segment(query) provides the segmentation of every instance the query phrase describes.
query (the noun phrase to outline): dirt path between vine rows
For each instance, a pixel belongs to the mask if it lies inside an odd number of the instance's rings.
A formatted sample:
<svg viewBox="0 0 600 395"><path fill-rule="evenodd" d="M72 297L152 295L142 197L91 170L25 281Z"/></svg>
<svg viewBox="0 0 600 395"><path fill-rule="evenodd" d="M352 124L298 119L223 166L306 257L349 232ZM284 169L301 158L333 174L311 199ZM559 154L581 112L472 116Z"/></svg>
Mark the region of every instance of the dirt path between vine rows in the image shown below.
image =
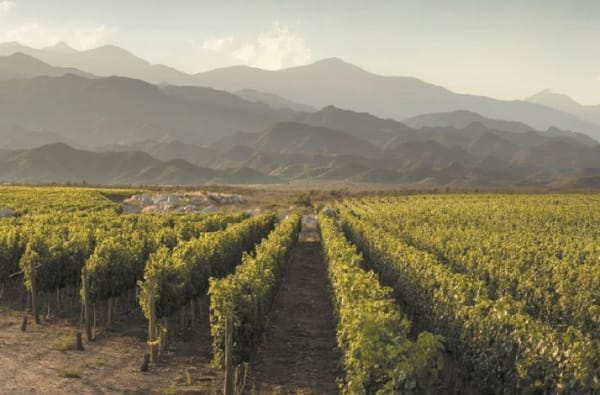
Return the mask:
<svg viewBox="0 0 600 395"><path fill-rule="evenodd" d="M333 394L338 393L337 378L341 377L339 366L340 355L336 347L335 326L333 319L333 310L328 289L326 265L321 254L321 248L315 226L316 221L313 215L303 218L303 227L299 242L293 251L273 306L270 326L266 334L266 341L252 363L248 386L250 394Z"/></svg>

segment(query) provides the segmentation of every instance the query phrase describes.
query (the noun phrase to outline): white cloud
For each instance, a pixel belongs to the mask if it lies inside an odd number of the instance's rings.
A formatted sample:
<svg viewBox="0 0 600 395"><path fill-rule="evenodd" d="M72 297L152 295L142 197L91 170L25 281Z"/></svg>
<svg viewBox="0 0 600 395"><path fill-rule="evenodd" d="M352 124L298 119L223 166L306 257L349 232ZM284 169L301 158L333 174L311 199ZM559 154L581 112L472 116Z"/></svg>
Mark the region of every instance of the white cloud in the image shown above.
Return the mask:
<svg viewBox="0 0 600 395"><path fill-rule="evenodd" d="M303 38L292 32L286 27L275 22L270 31L259 34L255 43L248 43L241 46L232 52L232 56L236 59L253 66L265 69L279 69L292 66L302 65L312 61L312 52Z"/></svg>
<svg viewBox="0 0 600 395"><path fill-rule="evenodd" d="M15 6L16 5L13 1L5 0L4 1L0 1L0 15L10 12Z"/></svg>
<svg viewBox="0 0 600 395"><path fill-rule="evenodd" d="M82 50L93 48L103 44L110 35L114 33L116 29L104 25L79 28L73 28L67 27L58 29L48 28L42 25L35 23L23 25L5 32L3 41L15 41L28 46L39 48L55 44L62 41L77 49Z"/></svg>
<svg viewBox="0 0 600 395"><path fill-rule="evenodd" d="M48 31L38 24L34 23L27 24L8 30L4 35L6 41L17 41L25 45L36 47L40 47L52 44L60 40L57 36Z"/></svg>
<svg viewBox="0 0 600 395"><path fill-rule="evenodd" d="M66 37L64 41L66 41L71 45L77 49L88 49L97 47L102 44L104 44L109 36L113 34L116 30L115 28L105 26L105 25L76 30L71 31L67 31Z"/></svg>
<svg viewBox="0 0 600 395"><path fill-rule="evenodd" d="M230 37L221 37L205 39L202 44L202 48L205 50L214 51L223 51L233 43L233 37L229 36Z"/></svg>

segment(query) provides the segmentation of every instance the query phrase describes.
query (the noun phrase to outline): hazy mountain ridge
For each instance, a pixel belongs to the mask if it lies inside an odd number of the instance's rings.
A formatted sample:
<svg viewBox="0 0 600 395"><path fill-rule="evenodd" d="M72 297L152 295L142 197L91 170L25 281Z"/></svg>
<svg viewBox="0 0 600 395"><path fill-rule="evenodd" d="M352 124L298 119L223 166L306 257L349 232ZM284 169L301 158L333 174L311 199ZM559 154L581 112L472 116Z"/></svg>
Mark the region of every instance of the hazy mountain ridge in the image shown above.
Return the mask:
<svg viewBox="0 0 600 395"><path fill-rule="evenodd" d="M194 78L197 84L233 91L246 88L277 94L291 100L300 102L320 108L331 105L355 111L363 111L380 117L401 120L427 113L466 110L478 113L486 117L522 122L542 131L552 126L585 133L600 139L600 126L580 119L573 115L538 104L522 101L503 101L481 96L456 93L411 77L383 76L370 73L339 59L326 59L309 65L274 71L269 71L243 66L228 67L198 74Z"/></svg>
<svg viewBox="0 0 600 395"><path fill-rule="evenodd" d="M515 122L488 118L472 112L462 110L453 112L424 114L416 117L412 117L402 122L415 129L430 128L442 128L451 127L455 129L464 129L473 124L480 124L489 129L514 133L527 133L534 132L547 137L555 137L564 138L568 141L572 139L580 143L592 146L600 143L585 134L563 130L553 127L549 128L545 131L540 131L520 122Z"/></svg>
<svg viewBox="0 0 600 395"><path fill-rule="evenodd" d="M324 128L292 122L278 123L264 131L255 133L238 134L217 142L213 145L222 149L227 149L237 145L244 145L264 153L295 154L345 155L358 155L368 157L376 156L381 154L381 150L377 147L364 140L355 137L342 131Z"/></svg>
<svg viewBox="0 0 600 395"><path fill-rule="evenodd" d="M370 142L379 146L383 146L391 139L399 135L406 134L414 134L415 130L410 128L403 123L390 119L382 119L367 113L341 109L331 105L325 107L318 111L313 113L303 113L296 117L297 122L308 124L313 126L331 129L341 130L353 136Z"/></svg>
<svg viewBox="0 0 600 395"><path fill-rule="evenodd" d="M278 109L273 108L264 103L249 101L229 92L214 89L209 87L187 86L159 85L161 91L172 97L186 100L209 107L214 108L222 107L259 114L281 114L281 116L290 117L294 112L289 109L282 108Z"/></svg>
<svg viewBox="0 0 600 395"><path fill-rule="evenodd" d="M98 184L158 184L181 185L212 183L263 183L282 182L281 179L265 175L255 170L238 169L226 171L215 170L196 166L184 160L161 161L143 152L138 151L118 152L97 152L78 150L64 144L56 143L29 150L0 150L0 181L5 182L34 183L47 183L84 182ZM245 177L240 177L239 172L245 172Z"/></svg>
<svg viewBox="0 0 600 395"><path fill-rule="evenodd" d="M156 164L142 168L128 162L123 165L121 178L109 177L102 178L95 174L68 174L59 180L75 181L82 176L100 182L169 183L168 176L179 183L207 182L206 168L199 173L203 176L194 176L192 164L229 171L227 181L244 173L235 169L258 172L254 180L299 180L404 183L408 182L453 183L453 176L465 183L513 183L522 182L540 170L573 170L584 167L600 167L597 152L573 138L562 136L552 137L540 132L510 132L494 130L474 121L462 130L449 127L413 129L398 121L381 119L365 113L358 113L329 106L316 113L302 113L271 111L265 105L247 102L233 95L208 88L182 87L159 87L137 80L115 77L87 80L76 75L55 78L41 77L30 80L3 82L0 87L18 86L12 95L13 101L4 111L7 119L16 115L22 122L36 120L48 128L48 120L57 120L56 114L82 117L74 125L68 137L89 142L90 133L82 133L81 124L112 125L114 135L100 129L94 137L103 151L118 151L122 154L132 151L143 151L161 160L174 162L167 166ZM213 136L224 135L209 148L201 146L211 139L175 133L177 116L161 124L165 129L158 128L150 122L167 114L185 115L190 131L198 132L199 125L207 126L207 114L221 120L228 115L245 114L237 124L248 128L245 117L261 117L265 127L257 123L253 132L234 133L234 126ZM4 180L41 180L52 176L46 169L53 169L59 175L67 170L50 166L32 167L42 173L4 173ZM300 119L319 125L330 125L341 130L277 119L289 115L295 120ZM122 145L107 145L103 142L120 139L133 141ZM93 123L99 114L109 118L109 123ZM115 121L125 122L122 129L114 129ZM548 162L555 158L562 158L552 167ZM0 98L11 89L0 90ZM76 157L70 166L78 167ZM190 138L200 143L192 145ZM100 160L96 166L106 166ZM32 155L41 153L32 149Z"/></svg>
<svg viewBox="0 0 600 395"><path fill-rule="evenodd" d="M288 109L299 112L313 112L317 110L314 107L294 102L278 95L262 92L252 89L243 89L238 91L234 92L236 96L238 96L247 101L262 103L267 105L275 109Z"/></svg>
<svg viewBox="0 0 600 395"><path fill-rule="evenodd" d="M162 142L150 140L146 140L126 145L108 145L96 148L99 152L119 152L138 151L145 152L158 159L164 161L168 161L178 159L182 159L201 167L211 167L215 162L217 155L217 151L209 148L193 144L187 144L177 140L166 142Z"/></svg>
<svg viewBox="0 0 600 395"><path fill-rule="evenodd" d="M600 124L600 105L583 105L566 95L554 92L550 90L545 90L525 99L526 101L543 105L548 107L573 114L589 122Z"/></svg>
<svg viewBox="0 0 600 395"><path fill-rule="evenodd" d="M600 140L600 124L582 120L575 115L528 101L504 101L481 96L456 93L444 88L411 77L383 76L368 72L356 66L335 58L321 60L312 64L274 71L268 71L245 66L233 66L191 75L163 65L154 65L118 47L108 45L85 51L66 52L44 49L33 49L14 43L0 44L0 54L9 55L20 51L55 66L72 67L100 76L117 75L142 79L149 82L202 86L233 92L250 89L281 97L288 101L300 103L317 108L333 105L350 110L367 112L380 117L401 120L428 113L465 110L478 113L486 117L521 122L540 130L545 130L553 126L563 129L585 133Z"/></svg>
<svg viewBox="0 0 600 395"><path fill-rule="evenodd" d="M59 142L68 142L68 139L54 132L48 131L31 131L17 125L11 124L4 124L0 123L0 148L7 149L26 149L35 148L44 145Z"/></svg>
<svg viewBox="0 0 600 395"><path fill-rule="evenodd" d="M432 186L503 186L518 185L543 186L568 184L575 186L589 185L596 175L600 175L600 147L571 146L569 151L562 153L565 143L561 142L516 150L510 161L502 160L492 153L484 157L474 155L459 147L448 147L433 141L414 141L403 143L388 151L379 159L353 155L296 154L259 151L249 147L235 146L217 154L212 168L200 167L182 159L158 160L147 153L138 151L106 152L98 153L74 149L62 144L54 144L28 150L0 150L0 182L46 183L51 182L82 182L109 184L170 184L239 183L280 183L290 181L339 182L420 184ZM592 179L586 183L578 178L583 169L590 169L584 176ZM165 143L151 144L146 141L145 146L169 145Z"/></svg>
<svg viewBox="0 0 600 395"><path fill-rule="evenodd" d="M93 79L94 75L71 67L54 67L35 58L21 53L15 53L9 56L0 56L0 80L15 79L24 79L42 76L56 77L71 74Z"/></svg>
<svg viewBox="0 0 600 395"><path fill-rule="evenodd" d="M403 123L413 128L418 129L429 127L452 127L456 129L463 129L471 124L475 122L481 123L488 128L503 131L522 133L536 130L531 127L523 123L510 121L498 120L484 117L479 114L470 111L462 110L450 112L424 114L404 120Z"/></svg>
<svg viewBox="0 0 600 395"><path fill-rule="evenodd" d="M192 143L204 144L242 130L254 131L266 128L282 117L281 113L264 106L246 102L247 108L237 106L241 99L232 95L233 105L208 103L168 94L160 88L142 81L120 77L88 79L69 74L62 77L38 77L26 80L0 81L0 115L5 123L17 125L33 131L47 130L56 131L66 138L90 147L114 143L130 143L146 139L159 140L167 138ZM202 92L210 92L204 88L190 88Z"/></svg>
<svg viewBox="0 0 600 395"><path fill-rule="evenodd" d="M83 51L78 51L71 49L71 51L57 51L56 46L42 49L37 49L25 46L15 42L0 43L0 55L11 55L18 52L28 55L54 66L61 67L73 67L98 76L120 76L141 79L154 83L161 83L166 82L174 84L187 84L190 75L164 65L154 65L117 46L107 45ZM57 47L64 49L64 44Z"/></svg>
<svg viewBox="0 0 600 395"><path fill-rule="evenodd" d="M573 139L567 141L562 138L549 137L537 132L514 133L491 130L480 124L474 123L461 130L450 128L441 129L431 128L399 136L391 141L373 157L352 151L343 151L350 136L337 135L337 140L328 143L337 149L329 152L314 150L291 150L278 144L274 147L258 144L262 140L268 139L269 133L246 133L226 138L214 144L213 148L224 153L216 161L217 167L222 159L227 166L248 166L273 175L284 176L290 179L305 179L365 182L372 175L371 182L412 182L447 183L452 182L452 177L463 178L465 182L492 184L517 183L531 183L539 171L548 170L568 172L583 168L600 168L600 146L591 147L580 143ZM309 126L301 128L295 124L296 138L303 141L311 135ZM553 157L562 158L552 165ZM294 147L293 139L286 140ZM278 128L285 127L289 124L280 124Z"/></svg>
<svg viewBox="0 0 600 395"><path fill-rule="evenodd" d="M60 182L86 180L103 183L156 183L255 182L264 183L300 180L339 182L421 183L429 185L558 185L566 173L574 186L582 169L591 169L593 179L593 169L600 168L600 154L597 142L583 134L554 128L542 131L521 122L490 118L467 110L426 114L400 121L328 105L315 112L291 110L296 104L285 96L245 90L248 100L232 93L210 87L153 85L142 80L122 77L90 77L77 75L21 54L10 57L10 61L26 62L34 65L34 78L0 81L0 139L1 157L4 164L0 180L36 182L54 178ZM378 76L336 59L274 72L238 66L214 72L226 76L233 70L259 75L268 82L281 75L288 79L311 72L314 83L332 84L351 81L357 96L395 95L400 84L405 90L399 98L414 94L418 104L420 91L432 95L456 95L449 91L412 78ZM73 146L97 149L92 156L95 169L87 164L77 165L86 158L84 151L46 143L65 142ZM59 44L44 51L60 55L81 53ZM374 85L360 86L360 78L386 83L389 87L374 89ZM526 103L544 111L557 112L536 104ZM325 78L332 70L337 73L335 78ZM272 102L285 104L276 109ZM230 80L231 88L238 82Z"/></svg>

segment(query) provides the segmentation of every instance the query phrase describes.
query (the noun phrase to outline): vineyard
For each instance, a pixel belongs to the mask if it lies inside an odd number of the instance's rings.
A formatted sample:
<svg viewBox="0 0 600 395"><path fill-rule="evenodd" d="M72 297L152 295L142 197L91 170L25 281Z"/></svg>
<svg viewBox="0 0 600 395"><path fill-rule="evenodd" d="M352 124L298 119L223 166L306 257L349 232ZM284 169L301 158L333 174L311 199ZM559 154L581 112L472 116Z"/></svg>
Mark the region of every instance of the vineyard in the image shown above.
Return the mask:
<svg viewBox="0 0 600 395"><path fill-rule="evenodd" d="M193 338L199 334L192 329L198 324L200 333L212 321L212 332L224 331L224 318L234 321L236 345L246 335L240 332L240 318L258 320L253 338L259 338L264 312L276 290L274 286L298 237L300 218L298 213L288 213L281 221L276 213L250 214L241 211L210 214L123 214L120 204L114 202L114 196L130 196L133 191L62 188L30 188L8 187L0 191L0 207L10 207L11 216L0 221L0 295L12 310L22 311L21 332L25 334L35 333L41 328L49 330L63 318L68 318L74 331L59 349L86 351L129 320L143 318L147 331L142 335L145 345L136 359L142 371L155 370L163 360L167 360L184 333ZM262 293L261 310L253 317L246 316L255 307L243 305L231 308L227 297L236 291L242 299L248 286L254 286L253 292ZM214 344L215 362L224 352L225 342L216 334ZM222 378L219 370L205 366L211 376L210 387L217 387ZM206 305L210 279L212 281L210 311ZM255 284L247 283L247 275L252 273ZM244 352L248 354L256 344L255 339ZM264 277L267 269L276 277ZM8 387L0 390L14 390Z"/></svg>
<svg viewBox="0 0 600 395"><path fill-rule="evenodd" d="M284 393L411 394L446 393L465 394L591 394L600 392L600 199L593 195L476 195L376 196L313 202L313 208L246 211L241 208L209 214L180 213L144 214L124 213L119 200L143 191L105 189L4 187L0 189L0 208L10 208L10 217L0 219L0 363L8 367L0 375L0 393L30 392L46 382L45 393L97 391L102 392Z"/></svg>
<svg viewBox="0 0 600 395"><path fill-rule="evenodd" d="M378 274L382 282L392 288L401 310L411 319L415 331L428 330L443 337L445 348L460 368L460 374L483 391L496 393L597 393L600 389L600 342L598 330L600 322L600 288L598 200L595 196L433 196L400 198L374 198L346 201L337 206L345 235L364 255L368 267Z"/></svg>

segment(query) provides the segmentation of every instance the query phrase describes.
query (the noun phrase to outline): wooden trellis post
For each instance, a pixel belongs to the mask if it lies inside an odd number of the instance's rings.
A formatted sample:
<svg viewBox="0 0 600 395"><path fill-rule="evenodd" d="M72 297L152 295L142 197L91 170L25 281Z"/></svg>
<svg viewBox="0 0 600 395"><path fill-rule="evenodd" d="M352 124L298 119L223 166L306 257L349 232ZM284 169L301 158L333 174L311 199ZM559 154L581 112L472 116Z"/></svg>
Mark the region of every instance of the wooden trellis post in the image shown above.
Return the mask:
<svg viewBox="0 0 600 395"><path fill-rule="evenodd" d="M233 363L233 321L231 316L228 316L226 320L225 329L225 378L224 395L235 395L235 373Z"/></svg>
<svg viewBox="0 0 600 395"><path fill-rule="evenodd" d="M156 363L158 359L157 329L156 306L156 280L153 276L148 279L148 287L147 291L149 292L149 316L150 314L148 331L149 335L149 340L148 342L150 350L150 360L152 363Z"/></svg>
<svg viewBox="0 0 600 395"><path fill-rule="evenodd" d="M193 297L190 301L190 317L191 329L194 330L195 328L195 306L194 299Z"/></svg>
<svg viewBox="0 0 600 395"><path fill-rule="evenodd" d="M93 337L94 341L97 335L97 331L96 322L97 324L96 317L96 303L93 303Z"/></svg>
<svg viewBox="0 0 600 395"><path fill-rule="evenodd" d="M84 265L82 269L83 302L84 304L84 317L86 332L86 336L88 341L92 341L92 334L91 311L91 306L89 294L89 278L86 265Z"/></svg>
<svg viewBox="0 0 600 395"><path fill-rule="evenodd" d="M112 324L113 304L113 297L109 297L108 299L107 316L107 328L110 329L111 329Z"/></svg>
<svg viewBox="0 0 600 395"><path fill-rule="evenodd" d="M40 324L39 315L39 303L37 291L36 270L33 260L30 263L30 272L31 294L32 310L35 324Z"/></svg>

